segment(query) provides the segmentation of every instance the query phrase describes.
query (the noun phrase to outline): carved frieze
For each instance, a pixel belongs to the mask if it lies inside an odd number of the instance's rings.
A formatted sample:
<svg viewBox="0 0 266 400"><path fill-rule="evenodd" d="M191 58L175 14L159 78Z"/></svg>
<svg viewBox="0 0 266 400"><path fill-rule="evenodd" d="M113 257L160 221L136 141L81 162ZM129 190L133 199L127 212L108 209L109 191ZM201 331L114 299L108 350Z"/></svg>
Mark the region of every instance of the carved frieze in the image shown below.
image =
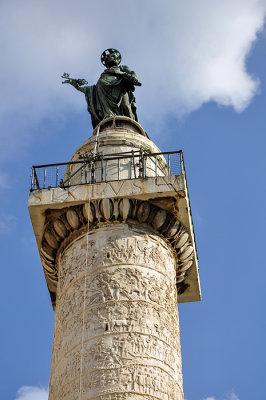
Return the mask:
<svg viewBox="0 0 266 400"><path fill-rule="evenodd" d="M163 238L147 229L125 224L115 224L104 226L81 235L62 250L58 263L58 286L49 400L74 400L73 393L77 394L81 393L81 399L89 398L101 400L138 399L183 400L182 383L181 358L177 304L177 292L174 280L176 273L176 258L172 247Z"/></svg>
<svg viewBox="0 0 266 400"><path fill-rule="evenodd" d="M80 206L63 209L60 214L53 217L53 213L47 215L44 235L42 240L41 255L49 290L54 304L57 295L58 271L59 259L66 246L87 230L92 231L107 224L114 223L129 224L133 226L145 226L150 228L151 233L156 232L172 246L177 260L176 269L176 283L180 293L186 290L185 280L193 264L194 256L194 249L189 234L179 221L175 218L173 214L154 205L148 201L141 201L125 198L123 199L109 199L95 200ZM96 258L102 257L105 262L121 261L134 263L140 261L141 256L144 263L147 256L153 257L155 264L164 263L167 258L163 258L156 247L151 245L148 237L145 243L126 242L119 250L111 246L107 254L95 248L93 240L91 242L91 248L89 252L84 248L72 255L73 268L72 275L76 275L75 264L81 269L88 256L92 265ZM73 279L69 275L66 279ZM63 287L65 283L61 280Z"/></svg>

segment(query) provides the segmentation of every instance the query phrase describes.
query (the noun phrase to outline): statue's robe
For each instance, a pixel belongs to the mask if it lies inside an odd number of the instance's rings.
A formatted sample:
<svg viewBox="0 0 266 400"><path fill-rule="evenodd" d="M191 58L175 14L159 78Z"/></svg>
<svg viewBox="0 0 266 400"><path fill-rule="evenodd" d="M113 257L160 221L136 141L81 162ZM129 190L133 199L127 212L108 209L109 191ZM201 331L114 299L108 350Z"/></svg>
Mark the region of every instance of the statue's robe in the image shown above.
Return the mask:
<svg viewBox="0 0 266 400"><path fill-rule="evenodd" d="M124 71L127 75L132 76L137 80L137 76L135 72L130 70L126 65L120 65L122 66L107 68L101 75L96 85L83 87L88 107L88 111L91 115L92 123L93 127L95 128L99 122L106 118L111 117L115 115L126 116L134 120L138 121L135 102L135 98L133 94L135 87L131 82L121 75Z"/></svg>

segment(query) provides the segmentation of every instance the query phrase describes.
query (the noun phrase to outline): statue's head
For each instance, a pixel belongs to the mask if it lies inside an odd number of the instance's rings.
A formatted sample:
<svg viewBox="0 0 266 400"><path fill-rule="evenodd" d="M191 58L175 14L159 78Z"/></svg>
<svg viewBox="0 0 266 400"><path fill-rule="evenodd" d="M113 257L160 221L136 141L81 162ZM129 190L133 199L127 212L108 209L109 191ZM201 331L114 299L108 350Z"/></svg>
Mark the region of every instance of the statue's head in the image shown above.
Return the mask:
<svg viewBox="0 0 266 400"><path fill-rule="evenodd" d="M108 68L112 67L113 66L117 66L120 64L121 60L121 54L118 50L111 48L109 48L103 52L101 56L101 60L102 64Z"/></svg>

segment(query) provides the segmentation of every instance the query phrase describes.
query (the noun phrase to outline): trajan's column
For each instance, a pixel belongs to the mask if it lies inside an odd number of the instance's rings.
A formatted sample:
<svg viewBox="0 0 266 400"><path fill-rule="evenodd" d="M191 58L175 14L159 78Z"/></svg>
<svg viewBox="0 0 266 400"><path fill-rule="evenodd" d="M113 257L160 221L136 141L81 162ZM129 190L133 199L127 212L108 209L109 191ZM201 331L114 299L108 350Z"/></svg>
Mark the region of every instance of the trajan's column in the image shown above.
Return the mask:
<svg viewBox="0 0 266 400"><path fill-rule="evenodd" d="M29 210L52 303L55 311L54 335L49 395L50 400L184 400L183 389L179 325L177 304L200 300L197 260L193 229L182 152L161 153L138 123L133 93L134 86L140 86L136 74L126 66L120 65L121 55L116 49L109 49L102 54L102 61L106 68L96 85L86 86L85 80L73 80L65 73L66 81L85 94L94 129L92 136L75 151L70 163L33 167L32 186L29 201Z"/></svg>

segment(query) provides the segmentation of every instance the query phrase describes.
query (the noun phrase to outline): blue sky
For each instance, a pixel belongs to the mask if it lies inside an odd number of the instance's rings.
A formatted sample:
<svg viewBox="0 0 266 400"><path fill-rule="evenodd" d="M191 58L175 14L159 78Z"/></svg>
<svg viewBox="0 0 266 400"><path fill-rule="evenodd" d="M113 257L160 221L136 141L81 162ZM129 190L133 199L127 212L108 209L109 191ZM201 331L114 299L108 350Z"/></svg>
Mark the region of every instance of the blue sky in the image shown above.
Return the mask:
<svg viewBox="0 0 266 400"><path fill-rule="evenodd" d="M185 399L190 400L265 400L265 310L266 302L265 287L266 273L264 256L265 236L265 202L266 44L266 32L263 24L266 13L266 1L253 0L195 1L151 1L99 1L98 6L82 0L59 2L24 0L23 5L15 0L0 2L1 60L0 130L1 139L0 158L0 232L2 261L1 272L2 279L1 302L2 327L0 336L2 346L0 398L4 400L46 400L49 379L54 317L27 209L31 165L68 161L75 150L92 132L90 121L82 95L66 85L62 86L60 76L64 71L85 78L93 85L102 69L99 57L104 48L116 47L121 51L124 63L136 71L143 86L135 90L140 122L151 138L163 151L183 149L185 159L199 258L202 302L179 305L180 317Z"/></svg>

